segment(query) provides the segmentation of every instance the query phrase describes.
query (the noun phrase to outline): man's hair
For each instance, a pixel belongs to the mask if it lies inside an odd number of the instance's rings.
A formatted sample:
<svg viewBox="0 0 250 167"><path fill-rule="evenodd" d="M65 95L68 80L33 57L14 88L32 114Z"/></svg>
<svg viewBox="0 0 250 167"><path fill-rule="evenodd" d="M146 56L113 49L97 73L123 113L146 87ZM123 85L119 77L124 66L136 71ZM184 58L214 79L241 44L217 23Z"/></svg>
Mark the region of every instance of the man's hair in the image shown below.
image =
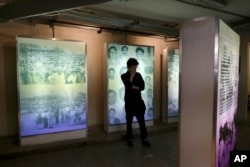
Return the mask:
<svg viewBox="0 0 250 167"><path fill-rule="evenodd" d="M130 66L138 65L139 64L137 60L134 58L129 58L127 62L127 67L132 67Z"/></svg>
<svg viewBox="0 0 250 167"><path fill-rule="evenodd" d="M110 48L109 46L108 52L112 51L110 50L113 49L116 51L117 51L117 50L115 46L111 46Z"/></svg>
<svg viewBox="0 0 250 167"><path fill-rule="evenodd" d="M110 68L109 67L108 72L113 71L115 72L115 69L114 68Z"/></svg>
<svg viewBox="0 0 250 167"><path fill-rule="evenodd" d="M143 53L144 53L144 51L141 47L137 47L136 49L136 53L140 51Z"/></svg>
<svg viewBox="0 0 250 167"><path fill-rule="evenodd" d="M124 45L121 49L122 50L127 49L128 51L128 47Z"/></svg>

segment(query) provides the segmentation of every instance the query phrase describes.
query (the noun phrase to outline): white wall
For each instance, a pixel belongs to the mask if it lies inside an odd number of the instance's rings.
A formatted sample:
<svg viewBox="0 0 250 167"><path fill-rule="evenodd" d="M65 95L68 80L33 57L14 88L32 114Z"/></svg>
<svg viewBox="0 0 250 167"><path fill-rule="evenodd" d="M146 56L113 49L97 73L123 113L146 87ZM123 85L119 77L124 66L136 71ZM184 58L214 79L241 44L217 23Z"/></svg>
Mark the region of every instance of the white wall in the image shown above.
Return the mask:
<svg viewBox="0 0 250 167"><path fill-rule="evenodd" d="M80 40L87 42L88 87L88 126L103 125L104 123L104 104L106 95L105 94L105 83L106 71L103 70L105 66L106 58L104 52L104 44L108 42L131 44L146 45L155 46L155 65L154 78L155 87L154 91L155 105L155 119L161 119L161 55L165 47L173 47L178 48L178 42L164 42L164 40L160 38L150 37L146 37L124 34L117 32L113 33L109 32L104 32L98 35L96 30L92 30L70 27L65 27L55 26L55 38L61 39ZM4 136L17 135L18 133L18 111L17 98L18 96L16 68L16 41L15 37L18 35L25 36L31 36L39 38L52 38L52 29L47 25L41 25L14 23L1 23L0 26L0 98L0 137Z"/></svg>

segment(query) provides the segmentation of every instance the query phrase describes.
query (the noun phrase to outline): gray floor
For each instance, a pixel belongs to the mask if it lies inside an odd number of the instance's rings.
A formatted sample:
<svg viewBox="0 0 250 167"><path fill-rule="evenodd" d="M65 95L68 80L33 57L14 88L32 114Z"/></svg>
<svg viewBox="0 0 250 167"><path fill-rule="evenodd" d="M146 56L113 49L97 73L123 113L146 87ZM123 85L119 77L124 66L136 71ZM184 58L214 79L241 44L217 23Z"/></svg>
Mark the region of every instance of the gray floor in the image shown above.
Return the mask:
<svg viewBox="0 0 250 167"><path fill-rule="evenodd" d="M78 148L69 149L60 151L44 153L40 153L33 155L26 156L14 159L6 160L0 162L1 167L46 167L50 166L57 167L84 167L82 166L91 167L133 167L150 167L154 166L161 167L172 167L176 166L177 154L177 144L176 140L177 136L177 131L165 133L157 134L150 137L150 140L153 146L150 148L145 147L141 145L140 141L136 138L134 142L134 146L131 148L125 145L124 141L119 141L86 145Z"/></svg>
<svg viewBox="0 0 250 167"><path fill-rule="evenodd" d="M152 147L148 148L141 145L138 135L134 140L134 146L131 148L126 146L125 141L121 138L115 138L113 135L113 140L106 141L99 138L99 142L88 142L80 143L73 145L72 142L70 147L62 146L58 146L53 149L44 149L44 147L30 148L24 148L20 151L21 148L12 146L12 152L19 149L19 153L12 157L9 151L8 154L8 158L2 158L0 161L0 167L72 167L84 167L82 166L91 167L150 167L154 166L161 167L177 167L178 147L177 148L178 136L178 132L175 128L164 129L164 126L158 126L158 129L149 129L150 133L150 142L152 143ZM237 144L236 146L237 150L250 150L250 123L246 121L241 121L237 123ZM116 136L120 136L122 134L116 134ZM96 140L99 137L95 136Z"/></svg>

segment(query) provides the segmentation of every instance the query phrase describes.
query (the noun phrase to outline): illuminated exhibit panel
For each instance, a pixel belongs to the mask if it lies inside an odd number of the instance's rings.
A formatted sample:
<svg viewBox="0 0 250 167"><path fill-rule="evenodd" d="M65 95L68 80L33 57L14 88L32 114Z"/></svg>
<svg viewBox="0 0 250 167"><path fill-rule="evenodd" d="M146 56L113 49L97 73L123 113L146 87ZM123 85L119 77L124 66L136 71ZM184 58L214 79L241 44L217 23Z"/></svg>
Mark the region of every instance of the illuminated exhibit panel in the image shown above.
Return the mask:
<svg viewBox="0 0 250 167"><path fill-rule="evenodd" d="M237 107L238 92L239 70L239 36L228 27L224 22L220 21L219 24L219 51L218 58L219 56L218 67L218 81L217 104L217 117L216 140L216 167L225 167L229 164L230 151L234 150L236 142L236 128L235 123Z"/></svg>
<svg viewBox="0 0 250 167"><path fill-rule="evenodd" d="M180 167L204 166L203 165L218 167L229 167L230 151L235 150L236 138L236 128L235 123L237 107L239 74L239 48L240 40L238 35L233 30L217 17L202 17L191 20L182 23L181 49L181 72L180 93L181 91L180 106L181 115L180 122L180 150L179 159ZM189 134L191 128L192 135Z"/></svg>
<svg viewBox="0 0 250 167"><path fill-rule="evenodd" d="M20 132L21 137L67 131L77 130L86 128L86 103L87 99L86 70L86 45L84 42L41 39L18 37L18 75L19 97Z"/></svg>
<svg viewBox="0 0 250 167"><path fill-rule="evenodd" d="M179 107L179 50L177 49L172 48L168 48L167 52L168 56L168 95L168 108L167 112L168 112L167 116L170 117L175 117L179 115L178 113Z"/></svg>
<svg viewBox="0 0 250 167"><path fill-rule="evenodd" d="M129 45L125 45L112 43L107 44L108 64L107 74L108 78L108 125L115 125L124 124L126 121L126 117L124 105L124 99L125 89L121 79L121 74L127 72L127 60L130 58L135 58L138 60L139 64L137 68L137 72L141 73L142 76L145 82L145 89L141 93L146 106L145 116L145 120L153 120L153 72L154 48L151 46ZM133 121L136 121L135 117Z"/></svg>

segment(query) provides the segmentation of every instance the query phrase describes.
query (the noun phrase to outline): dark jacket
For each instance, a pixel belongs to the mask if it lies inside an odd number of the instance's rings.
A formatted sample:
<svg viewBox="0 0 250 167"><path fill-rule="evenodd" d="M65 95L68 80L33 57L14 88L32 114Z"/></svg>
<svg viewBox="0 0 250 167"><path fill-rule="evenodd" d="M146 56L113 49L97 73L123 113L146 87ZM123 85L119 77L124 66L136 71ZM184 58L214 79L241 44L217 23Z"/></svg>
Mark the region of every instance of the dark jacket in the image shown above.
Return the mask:
<svg viewBox="0 0 250 167"><path fill-rule="evenodd" d="M131 73L127 72L123 74L122 73L121 78L125 87L125 95L124 99L125 101L125 105L129 104L134 105L141 104L142 100L143 102L141 95L141 91L144 90L145 86L144 80L143 79L140 73L136 72L136 73L134 77L132 83L130 80L130 74ZM139 90L135 89L132 89L132 85L139 87Z"/></svg>

